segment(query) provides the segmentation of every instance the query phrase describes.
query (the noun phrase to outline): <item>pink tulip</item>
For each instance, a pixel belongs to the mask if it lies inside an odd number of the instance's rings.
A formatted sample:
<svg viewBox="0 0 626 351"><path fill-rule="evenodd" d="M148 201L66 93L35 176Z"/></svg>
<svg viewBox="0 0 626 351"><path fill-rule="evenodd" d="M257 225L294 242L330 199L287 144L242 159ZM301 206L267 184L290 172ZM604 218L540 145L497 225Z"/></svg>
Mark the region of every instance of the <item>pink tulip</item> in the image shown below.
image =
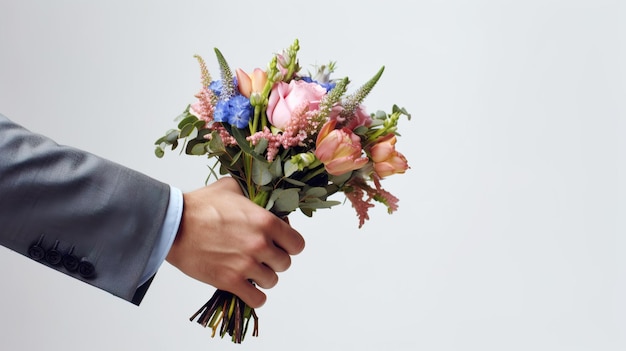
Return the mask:
<svg viewBox="0 0 626 351"><path fill-rule="evenodd" d="M263 90L268 79L266 72L259 68L255 68L251 75L247 74L246 72L239 68L236 71L237 79L240 93L244 96L248 98L254 93L261 93Z"/></svg>
<svg viewBox="0 0 626 351"><path fill-rule="evenodd" d="M404 173L409 168L407 160L404 155L395 150L395 145L397 141L395 134L389 134L379 140L376 144L372 146L370 152L374 165L374 169L378 176L382 178L398 173Z"/></svg>
<svg viewBox="0 0 626 351"><path fill-rule="evenodd" d="M340 175L361 168L367 164L369 160L363 153L361 145L361 140L359 136L355 134L347 128L335 129L336 121L331 120L323 126L317 138L315 155L324 165L329 174L336 175Z"/></svg>
<svg viewBox="0 0 626 351"><path fill-rule="evenodd" d="M270 123L277 128L283 130L289 125L294 110L300 109L305 106L308 111L314 111L319 109L319 105L321 100L326 93L326 89L315 83L310 83L300 80L291 80L289 84L283 82L279 82L275 84L270 93L267 109L267 116Z"/></svg>

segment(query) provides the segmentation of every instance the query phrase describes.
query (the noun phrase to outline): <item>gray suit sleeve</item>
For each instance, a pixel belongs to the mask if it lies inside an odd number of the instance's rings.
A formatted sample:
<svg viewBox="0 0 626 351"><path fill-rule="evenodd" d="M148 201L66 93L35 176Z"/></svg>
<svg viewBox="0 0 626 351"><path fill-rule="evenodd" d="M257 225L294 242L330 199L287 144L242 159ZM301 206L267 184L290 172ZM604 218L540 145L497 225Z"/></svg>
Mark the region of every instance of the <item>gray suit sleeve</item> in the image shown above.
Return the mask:
<svg viewBox="0 0 626 351"><path fill-rule="evenodd" d="M48 138L31 132L16 124L0 113L0 244L41 263L139 305L151 281L138 288L139 282L160 232L169 201L169 186L138 172L77 149L57 144Z"/></svg>

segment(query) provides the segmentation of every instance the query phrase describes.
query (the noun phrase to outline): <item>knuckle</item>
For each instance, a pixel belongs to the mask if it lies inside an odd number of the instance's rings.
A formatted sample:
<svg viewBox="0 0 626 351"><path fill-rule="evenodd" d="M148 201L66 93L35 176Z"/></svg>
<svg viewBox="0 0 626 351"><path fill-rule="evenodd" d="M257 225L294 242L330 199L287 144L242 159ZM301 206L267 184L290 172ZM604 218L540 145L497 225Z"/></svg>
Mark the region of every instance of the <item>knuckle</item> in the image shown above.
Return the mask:
<svg viewBox="0 0 626 351"><path fill-rule="evenodd" d="M252 236L248 241L248 245L249 249L252 254L256 254L260 252L263 252L269 248L269 244L267 240L262 236L258 235L260 236Z"/></svg>
<svg viewBox="0 0 626 351"><path fill-rule="evenodd" d="M216 287L219 289L227 290L231 290L235 287L240 284L240 283L244 278L242 274L234 270L224 270L218 275L219 279L219 282Z"/></svg>

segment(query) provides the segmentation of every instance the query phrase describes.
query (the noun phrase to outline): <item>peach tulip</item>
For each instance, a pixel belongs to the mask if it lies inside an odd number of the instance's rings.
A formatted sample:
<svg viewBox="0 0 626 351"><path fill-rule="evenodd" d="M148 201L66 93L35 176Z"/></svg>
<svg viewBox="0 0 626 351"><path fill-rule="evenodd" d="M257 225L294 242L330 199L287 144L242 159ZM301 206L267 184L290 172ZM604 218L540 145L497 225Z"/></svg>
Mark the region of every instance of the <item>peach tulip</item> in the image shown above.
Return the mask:
<svg viewBox="0 0 626 351"><path fill-rule="evenodd" d="M397 141L395 134L390 134L384 137L371 147L370 153L374 164L374 169L377 175L382 178L398 173L404 173L409 168L407 160L404 155L395 150L395 145Z"/></svg>
<svg viewBox="0 0 626 351"><path fill-rule="evenodd" d="M263 90L268 79L266 72L259 68L255 68L251 75L247 74L246 72L239 68L236 70L237 82L238 80L239 91L242 95L248 98L254 93L261 93Z"/></svg>
<svg viewBox="0 0 626 351"><path fill-rule="evenodd" d="M336 175L340 175L355 170L360 169L368 163L369 159L363 155L360 137L347 128L335 129L336 121L328 121L322 128L317 138L315 155L324 165L329 174Z"/></svg>

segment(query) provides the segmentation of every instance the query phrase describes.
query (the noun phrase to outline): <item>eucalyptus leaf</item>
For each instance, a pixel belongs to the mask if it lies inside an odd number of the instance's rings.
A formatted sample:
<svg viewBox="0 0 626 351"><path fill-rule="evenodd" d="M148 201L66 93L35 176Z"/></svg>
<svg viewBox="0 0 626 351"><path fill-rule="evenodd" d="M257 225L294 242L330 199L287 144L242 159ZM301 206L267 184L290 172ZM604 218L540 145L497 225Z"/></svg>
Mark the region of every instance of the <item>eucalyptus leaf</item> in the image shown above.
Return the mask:
<svg viewBox="0 0 626 351"><path fill-rule="evenodd" d="M305 196L308 197L320 198L320 197L328 195L327 194L327 192L325 188L321 187L311 187L313 188L309 188L305 193Z"/></svg>
<svg viewBox="0 0 626 351"><path fill-rule="evenodd" d="M301 205L300 209L302 213L308 217L312 217L313 215L314 210L310 208L303 208Z"/></svg>
<svg viewBox="0 0 626 351"><path fill-rule="evenodd" d="M277 156L274 160L270 165L269 170L270 172L274 178L278 178L282 176L282 162L280 156Z"/></svg>
<svg viewBox="0 0 626 351"><path fill-rule="evenodd" d="M252 178L255 184L260 185L265 185L271 182L273 178L272 174L269 170L269 163L266 161L261 161L257 159L253 159L252 168Z"/></svg>
<svg viewBox="0 0 626 351"><path fill-rule="evenodd" d="M164 156L164 150L160 147L156 147L155 152L156 157L161 158Z"/></svg>
<svg viewBox="0 0 626 351"><path fill-rule="evenodd" d="M341 202L339 201L308 201L300 203L300 207L301 209L306 208L312 209L329 208L341 204Z"/></svg>
<svg viewBox="0 0 626 351"><path fill-rule="evenodd" d="M263 154L267 148L268 144L269 143L267 139L263 138L264 139L259 140L254 149L254 151L258 154Z"/></svg>
<svg viewBox="0 0 626 351"><path fill-rule="evenodd" d="M181 129L188 124L192 124L199 120L198 119L198 118L192 115L188 114L188 116L184 118L179 122L178 127L180 129Z"/></svg>
<svg viewBox="0 0 626 351"><path fill-rule="evenodd" d="M172 130L169 130L166 136L166 140L170 142L171 143L173 143L178 140L179 130L174 129L170 129Z"/></svg>
<svg viewBox="0 0 626 351"><path fill-rule="evenodd" d="M213 132L215 133L212 133L211 138L209 142L209 148L212 153L223 153L226 151L223 142L221 138L217 132Z"/></svg>
<svg viewBox="0 0 626 351"><path fill-rule="evenodd" d="M178 140L179 130L175 129L169 129L164 136L155 141L155 145L158 145L162 143L172 144L176 141Z"/></svg>
<svg viewBox="0 0 626 351"><path fill-rule="evenodd" d="M208 143L199 143L197 144L196 144L192 147L191 152L192 155L203 155L207 153L207 147Z"/></svg>
<svg viewBox="0 0 626 351"><path fill-rule="evenodd" d="M284 182L285 181L291 184L298 186L302 186L302 187L306 186L306 183L290 178L284 178Z"/></svg>
<svg viewBox="0 0 626 351"><path fill-rule="evenodd" d="M290 176L297 171L298 171L298 166L296 163L290 161L290 160L284 163L284 173L286 177L289 177Z"/></svg>
<svg viewBox="0 0 626 351"><path fill-rule="evenodd" d="M183 126L180 131L179 138L187 138L195 128L193 123L190 123Z"/></svg>
<svg viewBox="0 0 626 351"><path fill-rule="evenodd" d="M288 189L280 189L283 190L279 192L277 198L275 199L273 209L279 212L291 212L299 207L299 189L295 188Z"/></svg>
<svg viewBox="0 0 626 351"><path fill-rule="evenodd" d="M341 175L336 176L332 176L330 177L330 181L335 184L343 184L347 182L350 178L352 176L352 172L348 172Z"/></svg>
<svg viewBox="0 0 626 351"><path fill-rule="evenodd" d="M194 125L198 130L202 129L206 126L206 122L203 120L199 120L194 123Z"/></svg>

